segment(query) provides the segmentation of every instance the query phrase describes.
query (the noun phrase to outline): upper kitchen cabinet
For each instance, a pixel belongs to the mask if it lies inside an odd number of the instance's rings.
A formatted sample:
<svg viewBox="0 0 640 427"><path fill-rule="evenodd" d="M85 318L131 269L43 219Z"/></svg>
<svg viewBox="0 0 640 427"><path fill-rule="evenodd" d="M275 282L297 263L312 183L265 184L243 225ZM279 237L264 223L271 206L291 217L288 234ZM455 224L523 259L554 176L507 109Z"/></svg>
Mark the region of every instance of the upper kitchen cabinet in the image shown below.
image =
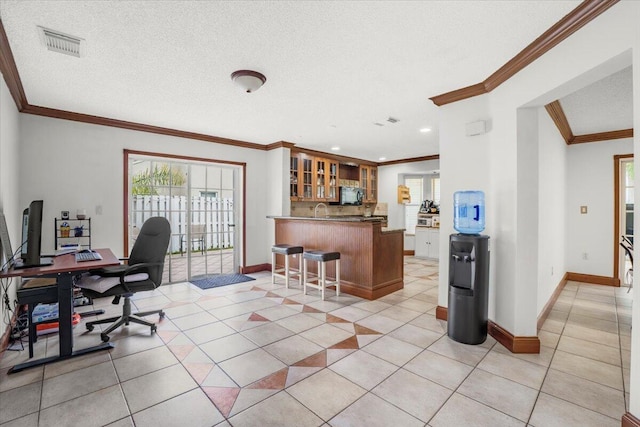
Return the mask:
<svg viewBox="0 0 640 427"><path fill-rule="evenodd" d="M338 161L322 158L314 158L314 188L315 200L318 201L336 202L339 200L338 193Z"/></svg>
<svg viewBox="0 0 640 427"><path fill-rule="evenodd" d="M375 203L377 200L377 167L373 166L368 166L360 165L360 186L364 192L364 203Z"/></svg>
<svg viewBox="0 0 640 427"><path fill-rule="evenodd" d="M303 153L292 153L290 157L290 197L291 201L310 201L314 200L314 158Z"/></svg>

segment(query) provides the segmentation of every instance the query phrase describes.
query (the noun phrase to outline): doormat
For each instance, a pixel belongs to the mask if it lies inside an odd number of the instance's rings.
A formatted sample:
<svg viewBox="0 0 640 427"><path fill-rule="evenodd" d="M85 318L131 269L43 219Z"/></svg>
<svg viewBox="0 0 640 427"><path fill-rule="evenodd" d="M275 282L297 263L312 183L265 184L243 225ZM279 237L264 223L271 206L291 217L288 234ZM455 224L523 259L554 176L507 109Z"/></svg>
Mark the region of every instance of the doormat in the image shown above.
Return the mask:
<svg viewBox="0 0 640 427"><path fill-rule="evenodd" d="M242 274L226 274L224 275L214 275L196 279L192 279L190 282L201 289L208 289L244 282L255 280L256 279Z"/></svg>

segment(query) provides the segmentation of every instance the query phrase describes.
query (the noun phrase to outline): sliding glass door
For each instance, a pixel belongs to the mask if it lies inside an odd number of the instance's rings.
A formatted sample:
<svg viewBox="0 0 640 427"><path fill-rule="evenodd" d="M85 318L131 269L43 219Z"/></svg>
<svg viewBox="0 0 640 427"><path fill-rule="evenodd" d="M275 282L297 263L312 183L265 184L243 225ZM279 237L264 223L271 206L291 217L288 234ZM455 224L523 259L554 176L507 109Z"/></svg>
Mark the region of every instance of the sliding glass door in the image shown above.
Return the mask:
<svg viewBox="0 0 640 427"><path fill-rule="evenodd" d="M171 222L172 236L165 263L163 283L187 281L195 277L238 272L240 241L236 228L240 217L238 211L240 166L138 155L130 155L128 161L129 180L128 193L128 223L129 249L133 246L139 229L146 219L152 216L164 216Z"/></svg>

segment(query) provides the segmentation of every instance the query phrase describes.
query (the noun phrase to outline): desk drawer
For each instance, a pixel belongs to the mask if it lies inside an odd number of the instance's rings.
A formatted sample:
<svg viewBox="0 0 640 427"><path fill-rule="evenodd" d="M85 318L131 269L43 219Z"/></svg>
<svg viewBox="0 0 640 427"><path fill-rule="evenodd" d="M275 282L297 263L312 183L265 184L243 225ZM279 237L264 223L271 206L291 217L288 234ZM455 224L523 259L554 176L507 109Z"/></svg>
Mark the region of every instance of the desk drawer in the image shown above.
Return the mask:
<svg viewBox="0 0 640 427"><path fill-rule="evenodd" d="M53 303L58 301L58 289L54 279L32 279L32 280L24 282L21 288L17 292L17 299L19 304ZM42 281L40 282L33 283L34 281Z"/></svg>

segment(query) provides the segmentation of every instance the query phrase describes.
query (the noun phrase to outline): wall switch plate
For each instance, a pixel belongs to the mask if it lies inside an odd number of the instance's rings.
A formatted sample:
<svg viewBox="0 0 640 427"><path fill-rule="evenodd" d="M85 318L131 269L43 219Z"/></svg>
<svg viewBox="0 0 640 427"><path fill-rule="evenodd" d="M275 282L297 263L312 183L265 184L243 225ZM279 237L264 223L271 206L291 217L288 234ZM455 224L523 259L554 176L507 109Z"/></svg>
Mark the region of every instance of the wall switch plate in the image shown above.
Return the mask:
<svg viewBox="0 0 640 427"><path fill-rule="evenodd" d="M583 214L587 214L587 206L580 206L580 213Z"/></svg>

